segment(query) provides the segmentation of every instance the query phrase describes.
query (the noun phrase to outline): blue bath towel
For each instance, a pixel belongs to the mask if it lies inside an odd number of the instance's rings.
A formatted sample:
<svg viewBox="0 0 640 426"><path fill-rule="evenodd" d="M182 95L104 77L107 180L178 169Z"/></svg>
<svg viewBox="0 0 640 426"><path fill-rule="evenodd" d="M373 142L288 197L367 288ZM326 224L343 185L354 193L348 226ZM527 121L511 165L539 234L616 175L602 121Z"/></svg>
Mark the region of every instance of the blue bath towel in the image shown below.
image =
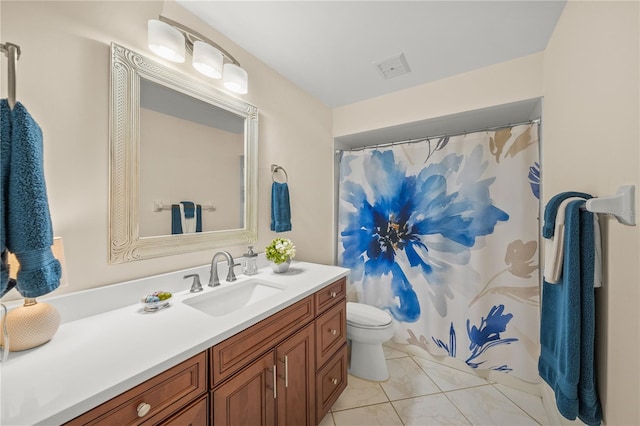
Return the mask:
<svg viewBox="0 0 640 426"><path fill-rule="evenodd" d="M593 198L590 194L579 192L564 192L556 195L550 199L545 208L543 231L543 238L551 238L554 234L556 216L559 205L565 200L571 197L580 197L586 199Z"/></svg>
<svg viewBox="0 0 640 426"><path fill-rule="evenodd" d="M271 223L270 228L272 231L279 232L291 231L292 227L291 222L291 217L288 184L286 183L273 182L272 187L271 210Z"/></svg>
<svg viewBox="0 0 640 426"><path fill-rule="evenodd" d="M1 152L0 229L0 249L3 253L0 281L0 297L7 293L14 285L23 297L39 297L58 288L61 272L60 263L53 256L51 249L53 242L53 234L45 183L43 165L43 143L41 129L21 103L17 102L12 111L9 107L7 100L0 101L1 135ZM5 263L6 249L14 253L20 264L16 283L8 279L8 267Z"/></svg>
<svg viewBox="0 0 640 426"><path fill-rule="evenodd" d="M601 421L601 409L596 390L594 364L595 308L593 282L594 264L593 213L579 209L585 202L581 200L571 202L566 206L565 227L565 240L563 274L560 284L543 283L543 288L540 335L541 351L538 366L540 375L554 391L559 412L566 418L572 420L578 417L587 425L599 425ZM554 222L559 202L547 205L545 212L545 228L547 218ZM565 193L558 197L564 199L574 195L591 198L589 194L573 193Z"/></svg>

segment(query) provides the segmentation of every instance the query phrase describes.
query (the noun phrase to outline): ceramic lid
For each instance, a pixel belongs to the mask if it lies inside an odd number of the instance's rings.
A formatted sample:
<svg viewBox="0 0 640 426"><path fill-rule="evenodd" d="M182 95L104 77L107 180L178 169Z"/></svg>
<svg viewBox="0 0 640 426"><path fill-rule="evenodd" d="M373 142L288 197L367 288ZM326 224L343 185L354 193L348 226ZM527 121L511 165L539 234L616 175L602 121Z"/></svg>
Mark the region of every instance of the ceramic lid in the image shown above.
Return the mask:
<svg viewBox="0 0 640 426"><path fill-rule="evenodd" d="M370 327L374 326L384 326L390 324L392 320L391 316L386 312L376 307L360 303L347 302L347 322L353 324Z"/></svg>

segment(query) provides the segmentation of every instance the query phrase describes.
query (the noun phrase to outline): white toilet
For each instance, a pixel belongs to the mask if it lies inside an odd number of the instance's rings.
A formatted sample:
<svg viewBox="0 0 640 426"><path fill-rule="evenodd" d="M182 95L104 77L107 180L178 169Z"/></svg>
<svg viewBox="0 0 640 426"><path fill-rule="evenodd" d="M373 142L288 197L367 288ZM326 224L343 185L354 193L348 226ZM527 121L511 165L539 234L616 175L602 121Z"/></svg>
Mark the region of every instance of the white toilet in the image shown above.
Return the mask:
<svg viewBox="0 0 640 426"><path fill-rule="evenodd" d="M347 338L351 344L351 355L349 373L360 378L375 381L385 381L389 376L387 365L382 347L382 343L390 339L393 335L392 317L386 312L373 306L357 303L347 302Z"/></svg>

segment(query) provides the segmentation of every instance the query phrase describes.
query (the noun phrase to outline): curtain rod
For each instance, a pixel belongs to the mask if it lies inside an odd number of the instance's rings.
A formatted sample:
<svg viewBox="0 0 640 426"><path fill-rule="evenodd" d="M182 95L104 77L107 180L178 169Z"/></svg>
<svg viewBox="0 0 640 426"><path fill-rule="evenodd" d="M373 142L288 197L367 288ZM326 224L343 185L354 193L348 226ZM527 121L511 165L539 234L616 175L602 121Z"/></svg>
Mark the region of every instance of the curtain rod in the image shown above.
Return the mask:
<svg viewBox="0 0 640 426"><path fill-rule="evenodd" d="M336 150L336 153L361 151L367 149L375 149L375 148L392 146L405 143L409 144L423 142L428 140L469 134L472 133L497 130L521 125L532 124L540 124L541 120L540 117L535 119L504 125L483 128L452 133L446 133L441 135L437 135L417 138L370 145L362 147Z"/></svg>

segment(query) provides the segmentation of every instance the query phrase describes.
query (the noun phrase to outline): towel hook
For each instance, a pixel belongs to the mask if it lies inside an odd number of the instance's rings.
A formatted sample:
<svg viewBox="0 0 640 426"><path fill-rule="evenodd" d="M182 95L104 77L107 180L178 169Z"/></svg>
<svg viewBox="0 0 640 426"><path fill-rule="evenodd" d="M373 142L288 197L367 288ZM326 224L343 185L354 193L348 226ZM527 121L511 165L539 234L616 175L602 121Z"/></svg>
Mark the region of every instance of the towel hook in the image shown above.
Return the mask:
<svg viewBox="0 0 640 426"><path fill-rule="evenodd" d="M285 177L285 183L289 182L288 181L288 176L286 170L282 167L275 164L271 164L272 180L274 182L276 182L275 178L275 174L276 174L278 170L280 170L284 173Z"/></svg>
<svg viewBox="0 0 640 426"><path fill-rule="evenodd" d="M16 72L17 60L20 58L21 50L18 45L11 43L5 43L0 45L0 50L8 57L8 103L10 108L13 109L15 105L17 97L16 96Z"/></svg>

